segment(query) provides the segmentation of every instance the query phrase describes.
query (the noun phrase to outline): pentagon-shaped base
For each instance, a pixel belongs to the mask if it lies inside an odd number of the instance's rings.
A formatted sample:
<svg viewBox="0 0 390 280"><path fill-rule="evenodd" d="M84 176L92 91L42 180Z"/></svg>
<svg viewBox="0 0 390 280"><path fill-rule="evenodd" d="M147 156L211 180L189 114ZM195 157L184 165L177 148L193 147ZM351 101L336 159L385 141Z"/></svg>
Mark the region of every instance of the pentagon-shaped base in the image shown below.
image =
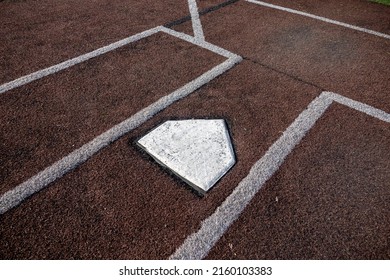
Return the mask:
<svg viewBox="0 0 390 280"><path fill-rule="evenodd" d="M227 126L224 120L218 119L214 120L190 120L168 121L162 124L140 139L137 144L150 155L159 163L170 170L203 195L210 190L221 177L226 174L235 163L235 159L234 152Z"/></svg>

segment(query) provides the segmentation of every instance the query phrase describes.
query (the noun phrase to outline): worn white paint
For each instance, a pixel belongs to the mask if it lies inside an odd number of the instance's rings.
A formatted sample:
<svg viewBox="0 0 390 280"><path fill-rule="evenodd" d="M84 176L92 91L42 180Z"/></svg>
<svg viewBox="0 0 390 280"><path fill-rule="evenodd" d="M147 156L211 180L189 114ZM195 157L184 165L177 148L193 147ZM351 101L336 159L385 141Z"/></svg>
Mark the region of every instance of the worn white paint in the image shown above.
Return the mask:
<svg viewBox="0 0 390 280"><path fill-rule="evenodd" d="M258 160L252 167L249 173L238 185L222 204L217 208L215 212L203 221L199 230L187 237L183 244L170 257L170 259L201 259L205 257L230 226L238 217L256 194L282 165L286 158L300 142L307 133L315 124L319 118L323 115L333 102L339 103L381 120L390 124L390 114L357 101L342 96L332 92L323 92L320 96L313 100L309 105L294 121L283 133L281 137L270 147L263 157Z"/></svg>
<svg viewBox="0 0 390 280"><path fill-rule="evenodd" d="M93 58L104 54L129 44L150 36L156 33L161 31L161 27L156 27L134 35L90 52L49 67L35 72L24 76L7 83L0 85L0 94L13 89L27 84L47 76L61 71L86 61Z"/></svg>
<svg viewBox="0 0 390 280"><path fill-rule="evenodd" d="M268 3L262 1L252 0L245 0L248 2L258 5L286 12L303 16L328 23L340 26L354 30L362 32L387 39L390 39L390 35L383 33L364 28L346 23L319 16L293 9L280 6Z"/></svg>
<svg viewBox="0 0 390 280"><path fill-rule="evenodd" d="M201 41L205 41L205 39L199 13L197 5L196 0L188 0L188 4L191 16L192 25L195 39Z"/></svg>

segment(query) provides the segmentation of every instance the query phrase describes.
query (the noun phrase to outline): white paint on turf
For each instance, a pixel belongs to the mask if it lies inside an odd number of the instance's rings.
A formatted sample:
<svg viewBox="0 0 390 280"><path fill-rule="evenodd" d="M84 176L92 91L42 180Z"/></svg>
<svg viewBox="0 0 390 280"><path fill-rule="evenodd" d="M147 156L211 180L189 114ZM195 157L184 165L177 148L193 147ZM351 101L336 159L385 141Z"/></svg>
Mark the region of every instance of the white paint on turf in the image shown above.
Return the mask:
<svg viewBox="0 0 390 280"><path fill-rule="evenodd" d="M93 58L109 52L124 46L131 43L150 36L160 31L161 31L161 27L156 27L121 40L93 51L74 58L44 69L35 72L12 81L4 84L0 86L0 94L13 89L27 84L34 81L63 70L81 63Z"/></svg>
<svg viewBox="0 0 390 280"><path fill-rule="evenodd" d="M228 60L212 69L184 86L147 107L94 139L18 186L2 195L0 199L0 215L18 205L25 199L44 188L90 158L101 149L137 127L174 102L187 96L216 77L220 75L241 61L241 57L204 41L203 31L195 1L188 0L194 30L195 38L160 26L135 35L91 52L20 78L0 86L0 94L70 67L161 31L201 47L228 58ZM237 219L246 206L264 184L279 168L287 156L328 108L333 101L340 103L370 115L386 122L390 122L390 114L364 104L331 92L324 92L311 103L298 117L275 143L270 148L262 158L253 165L248 175L239 184L232 193L210 217L203 221L199 231L189 236L169 259L200 259L205 257L210 250L233 222ZM254 0L246 0L252 3L308 17L385 38L390 40L390 35L385 34L303 12Z"/></svg>
<svg viewBox="0 0 390 280"><path fill-rule="evenodd" d="M390 123L390 114L387 113L383 111L368 105L351 99L333 92L323 92L323 94L329 95L329 99L330 98L336 102L344 105L371 116L386 122Z"/></svg>
<svg viewBox="0 0 390 280"><path fill-rule="evenodd" d="M225 72L243 59L238 56L234 56L203 74L194 80L168 95L161 98L159 100L138 112L137 113L94 139L42 171L28 180L5 193L0 198L0 215L20 204L25 199L44 188L49 184L60 178L87 160L100 150L125 134L131 131L148 120L156 114L169 106L173 103L185 97Z"/></svg>
<svg viewBox="0 0 390 280"><path fill-rule="evenodd" d="M227 58L231 58L235 57L237 58L241 57L227 50L212 44L205 41L199 41L197 40L193 37L183 33L175 31L176 30L169 29L165 27L161 27L161 31L188 42L193 44L211 51Z"/></svg>
<svg viewBox="0 0 390 280"><path fill-rule="evenodd" d="M333 24L351 29L362 32L380 37L387 39L390 39L390 35L375 31L364 28L349 24L338 21L323 17L300 11L280 6L268 3L262 1L252 0L245 0L248 2L259 5L291 13L303 16L322 21L328 23Z"/></svg>
<svg viewBox="0 0 390 280"><path fill-rule="evenodd" d="M242 57L234 54L224 49L202 40L200 36L194 38L188 35L161 26L148 30L98 49L94 51L80 56L20 78L0 86L0 94L70 67L118 48L152 35L158 32L162 32L196 45L227 58L228 59L172 93L159 99L159 100L138 112L134 115L107 131L42 171L37 174L28 180L3 194L0 198L0 215L17 206L25 199L44 188L49 184L60 178L84 162L91 157L101 149L142 124L153 116L173 103L187 96L216 77L222 74L231 68L236 64L242 61ZM194 12L194 6L190 7ZM199 15L196 6L196 13ZM192 20L196 19L196 14ZM200 35L198 28L198 35Z"/></svg>
<svg viewBox="0 0 390 280"><path fill-rule="evenodd" d="M313 100L309 105L285 131L281 137L271 146L264 156L253 165L249 173L226 199L216 210L213 214L204 220L201 224L201 228L196 232L187 237L183 244L170 257L170 259L203 259L231 225L239 216L255 195L280 167L286 158L333 102L337 102L384 121L390 123L390 114L377 109L365 104L344 97L338 94L330 92L323 92L320 96Z"/></svg>
<svg viewBox="0 0 390 280"><path fill-rule="evenodd" d="M191 16L192 25L194 34L196 40L203 41L205 41L205 39L202 26L201 23L197 5L196 0L188 0L188 4Z"/></svg>
<svg viewBox="0 0 390 280"><path fill-rule="evenodd" d="M201 47L205 48L228 58L233 57L233 54L221 48L206 42L203 33L203 29L200 20L197 5L195 0L188 0L189 9L190 9L192 23L194 31L195 37L192 37L183 33L178 32L168 28L161 26L156 27L126 38L90 52L55 65L49 67L24 76L7 83L0 85L0 94L32 82L47 76L61 71L86 61L90 59L104 54L124 46L131 43L150 36L161 31Z"/></svg>

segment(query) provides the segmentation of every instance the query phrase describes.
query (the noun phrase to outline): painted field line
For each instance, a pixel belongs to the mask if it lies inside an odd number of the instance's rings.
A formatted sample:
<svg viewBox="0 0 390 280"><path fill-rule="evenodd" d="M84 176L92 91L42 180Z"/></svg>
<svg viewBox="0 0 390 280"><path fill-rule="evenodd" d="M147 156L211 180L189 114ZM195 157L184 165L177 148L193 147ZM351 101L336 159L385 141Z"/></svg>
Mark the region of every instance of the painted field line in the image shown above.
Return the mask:
<svg viewBox="0 0 390 280"><path fill-rule="evenodd" d="M241 57L235 56L218 65L182 87L168 95L161 98L159 100L138 112L134 115L105 132L94 139L42 171L28 180L5 193L0 198L0 215L21 203L25 199L44 188L49 184L60 178L87 160L103 148L148 120L156 114L173 103L185 97L225 72L241 61Z"/></svg>
<svg viewBox="0 0 390 280"><path fill-rule="evenodd" d="M212 12L216 11L222 8L235 3L242 0L228 0L224 2L223 2L211 7L206 8L202 10L198 10L199 16L205 15ZM173 28L171 27L176 26L192 20L191 14L189 15L169 23L165 24L164 26L168 28Z"/></svg>
<svg viewBox="0 0 390 280"><path fill-rule="evenodd" d="M379 32L364 28L349 24L338 21L323 17L300 11L280 6L268 3L262 1L252 0L245 0L248 2L259 5L279 10L299 15L311 18L322 21L328 23L337 25L358 31L366 33L387 39L390 39L390 35Z"/></svg>
<svg viewBox="0 0 390 280"><path fill-rule="evenodd" d="M39 79L44 77L58 72L81 63L93 58L109 52L129 44L150 36L160 31L161 31L161 27L156 27L129 37L113 43L111 44L82 55L68 60L50 67L40 70L7 83L0 85L0 94L18 87L22 86Z"/></svg>
<svg viewBox="0 0 390 280"><path fill-rule="evenodd" d="M203 74L194 80L170 94L159 99L159 100L138 112L134 115L100 135L94 139L42 171L28 180L5 193L0 198L0 215L18 205L25 199L44 188L49 184L60 178L87 160L100 150L127 133L139 126L159 112L175 102L187 96L231 68L236 64L242 61L241 57L217 46L190 36L167 28L162 25L114 43L102 48L56 65L31 74L1 86L0 93L21 86L38 79L65 69L123 46L160 32L162 32L183 40L227 58L227 60Z"/></svg>
<svg viewBox="0 0 390 280"><path fill-rule="evenodd" d="M170 257L170 259L203 259L209 252L230 226L239 216L255 195L273 175L279 168L286 158L325 112L333 102L337 102L365 113L390 123L390 114L377 109L365 104L361 103L331 92L323 92L320 96L313 100L309 105L284 132L282 136L270 147L263 157L254 164L249 173L226 199L216 210L213 214L204 220L201 224L201 228L196 232L187 237L183 244Z"/></svg>
<svg viewBox="0 0 390 280"><path fill-rule="evenodd" d="M332 102L327 96L320 95L299 116L287 130L283 134L270 148L262 158L254 164L249 173L239 184L224 202L218 207L214 213L202 222L201 227L199 231L189 236L169 259L203 259L228 228L238 217L253 197L264 184L279 168L287 156L300 141L306 133L322 115Z"/></svg>
<svg viewBox="0 0 390 280"><path fill-rule="evenodd" d="M228 58L230 58L236 55L216 46L204 41L200 41L188 35L167 28L162 26L159 26L137 34L113 43L93 51L44 69L40 70L7 83L0 85L0 94L24 85L47 76L61 71L86 61L92 58L97 57L124 46L150 36L159 32L163 32L201 47Z"/></svg>
<svg viewBox="0 0 390 280"><path fill-rule="evenodd" d="M188 0L188 4L191 16L192 24L194 35L196 39L201 41L205 41L205 39L202 26L201 23L198 9L197 5L196 0Z"/></svg>
<svg viewBox="0 0 390 280"><path fill-rule="evenodd" d="M390 114L378 109L371 106L351 99L333 92L323 92L323 94L325 94L329 96L332 100L338 103L349 107L381 120L390 123Z"/></svg>
<svg viewBox="0 0 390 280"><path fill-rule="evenodd" d="M195 38L191 36L165 27L161 27L161 31L178 38L198 46L213 52L219 55L223 56L227 58L234 58L234 57L238 58L241 57L237 55L222 48L212 44L205 41L200 41Z"/></svg>

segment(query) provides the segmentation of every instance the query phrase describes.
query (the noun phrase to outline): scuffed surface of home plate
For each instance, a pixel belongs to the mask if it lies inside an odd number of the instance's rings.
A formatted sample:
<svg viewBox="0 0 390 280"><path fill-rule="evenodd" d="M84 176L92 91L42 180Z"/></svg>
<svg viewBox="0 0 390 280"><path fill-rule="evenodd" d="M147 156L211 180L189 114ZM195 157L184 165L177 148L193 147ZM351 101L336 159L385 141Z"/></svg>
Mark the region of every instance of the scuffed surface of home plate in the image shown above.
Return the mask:
<svg viewBox="0 0 390 280"><path fill-rule="evenodd" d="M224 120L217 119L215 120L189 120L167 121L156 128L139 140L137 144L149 154L158 162L172 171L198 191L204 194L235 164L235 156L227 126Z"/></svg>

